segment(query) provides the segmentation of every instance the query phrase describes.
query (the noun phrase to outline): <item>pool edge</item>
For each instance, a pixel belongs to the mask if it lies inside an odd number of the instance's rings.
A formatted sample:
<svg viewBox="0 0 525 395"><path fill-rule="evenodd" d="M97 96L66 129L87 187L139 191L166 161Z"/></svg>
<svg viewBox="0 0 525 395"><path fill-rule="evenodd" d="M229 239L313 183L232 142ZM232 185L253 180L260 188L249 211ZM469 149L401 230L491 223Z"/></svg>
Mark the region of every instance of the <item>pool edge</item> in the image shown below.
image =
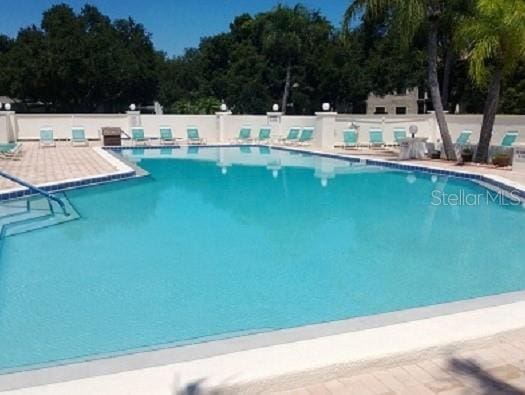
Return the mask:
<svg viewBox="0 0 525 395"><path fill-rule="evenodd" d="M147 370L169 367L182 369L195 365L210 363L218 359L225 359L228 364L245 368L252 358L251 354L262 354L268 361L283 358L282 352L290 353L292 359L298 353L292 349L299 347L305 353L317 343L328 343L323 352L317 352L315 361L307 366L302 358L292 362L278 373L263 375L265 368L252 366L252 377L243 378L240 383L262 380L343 363L360 362L382 358L392 354L405 353L451 343L450 337L454 337L453 342L461 342L506 331L525 327L525 290L452 302L330 322L314 324L180 346L162 348L150 351L136 352L121 355L81 361L11 373L0 374L0 392L80 380L90 380L103 376L127 373L139 375ZM331 352L347 346L352 343L351 351L343 361L331 357ZM403 327L413 327L423 338L413 345ZM377 343L385 342L391 346L400 345L393 352L388 346L379 351ZM356 352L358 344L369 344L370 348ZM218 384L217 380L207 379L212 383ZM235 380L227 385L240 384ZM355 341L364 337L367 341ZM446 332L450 332L447 337L442 335ZM474 321L469 316L477 316ZM220 364L214 368L220 370ZM473 330L478 333L472 335Z"/></svg>

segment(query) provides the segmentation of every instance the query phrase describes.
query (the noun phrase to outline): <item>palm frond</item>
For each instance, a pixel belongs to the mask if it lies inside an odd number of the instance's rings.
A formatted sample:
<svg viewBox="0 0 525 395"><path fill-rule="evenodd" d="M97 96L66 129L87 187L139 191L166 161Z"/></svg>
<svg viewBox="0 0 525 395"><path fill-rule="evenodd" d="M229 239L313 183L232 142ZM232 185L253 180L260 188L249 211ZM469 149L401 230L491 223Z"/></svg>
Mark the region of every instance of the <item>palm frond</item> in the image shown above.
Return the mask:
<svg viewBox="0 0 525 395"><path fill-rule="evenodd" d="M495 66L508 74L514 69L519 60L525 56L525 5L523 0L478 0L475 15L463 21L457 30L455 46L462 48L469 61L469 73L472 79L480 86L485 86Z"/></svg>
<svg viewBox="0 0 525 395"><path fill-rule="evenodd" d="M344 15L343 24L343 33L348 33L351 22L360 17L367 16L374 17L379 15L383 12L389 10L393 10L395 23L401 33L401 38L404 44L408 44L412 39L415 33L425 19L426 5L426 0L353 0Z"/></svg>

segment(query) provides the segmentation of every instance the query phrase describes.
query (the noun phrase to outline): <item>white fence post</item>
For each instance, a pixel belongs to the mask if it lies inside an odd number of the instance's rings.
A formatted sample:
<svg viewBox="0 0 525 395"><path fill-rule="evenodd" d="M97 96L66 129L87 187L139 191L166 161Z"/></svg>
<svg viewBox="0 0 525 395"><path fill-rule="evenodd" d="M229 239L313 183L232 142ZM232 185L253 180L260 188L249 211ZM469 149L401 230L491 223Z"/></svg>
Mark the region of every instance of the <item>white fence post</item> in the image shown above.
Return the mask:
<svg viewBox="0 0 525 395"><path fill-rule="evenodd" d="M320 148L324 150L333 150L335 142L336 124L336 116L339 114L336 112L315 112L316 117L314 137L314 145L316 148Z"/></svg>
<svg viewBox="0 0 525 395"><path fill-rule="evenodd" d="M6 111L0 111L0 143L6 143L13 142L17 140L16 126L15 127L16 119L16 115L15 111L8 110Z"/></svg>
<svg viewBox="0 0 525 395"><path fill-rule="evenodd" d="M140 111L133 111L129 110L131 111L126 111L126 112L128 119L128 129L135 127L141 126L141 122ZM129 132L129 131L130 130L126 131Z"/></svg>
<svg viewBox="0 0 525 395"><path fill-rule="evenodd" d="M226 117L230 116L233 113L230 111L220 111L215 113L217 117L217 127L218 131L219 143L226 143L226 127L225 129L226 121Z"/></svg>
<svg viewBox="0 0 525 395"><path fill-rule="evenodd" d="M267 124L271 127L272 139L276 136L282 137L281 134L282 133L281 128L281 123L283 112L273 111L272 112L268 112L266 113L267 117Z"/></svg>

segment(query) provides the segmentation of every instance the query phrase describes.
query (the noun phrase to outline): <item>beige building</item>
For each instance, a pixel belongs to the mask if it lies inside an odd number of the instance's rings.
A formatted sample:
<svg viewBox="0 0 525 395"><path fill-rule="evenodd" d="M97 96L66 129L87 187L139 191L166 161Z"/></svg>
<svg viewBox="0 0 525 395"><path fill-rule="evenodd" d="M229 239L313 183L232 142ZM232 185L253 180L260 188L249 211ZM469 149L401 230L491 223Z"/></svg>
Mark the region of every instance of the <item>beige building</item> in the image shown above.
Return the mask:
<svg viewBox="0 0 525 395"><path fill-rule="evenodd" d="M377 96L373 94L370 94L367 101L367 114L371 115L376 114L403 115L406 114L417 114L423 112L424 110L420 109L419 102L424 102L424 99L419 99L419 92L417 87L412 89L408 89L401 94L392 94L384 96Z"/></svg>

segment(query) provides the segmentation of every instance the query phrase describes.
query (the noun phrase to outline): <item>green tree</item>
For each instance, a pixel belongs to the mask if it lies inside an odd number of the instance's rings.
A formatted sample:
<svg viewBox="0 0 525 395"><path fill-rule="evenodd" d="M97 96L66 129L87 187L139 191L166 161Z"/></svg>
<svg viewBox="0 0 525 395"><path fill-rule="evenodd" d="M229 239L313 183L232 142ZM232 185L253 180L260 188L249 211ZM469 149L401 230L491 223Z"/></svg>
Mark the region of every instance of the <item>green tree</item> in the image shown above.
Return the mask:
<svg viewBox="0 0 525 395"><path fill-rule="evenodd" d="M401 26L396 25L394 16L387 8L380 13L363 15L361 25L345 35L361 45L364 56L359 60L363 63L364 80L367 84L368 91L381 96L398 92L403 92L408 88L424 85L425 79L425 64L424 43L419 34L415 35L410 45L405 45L399 38L401 34L400 30Z"/></svg>
<svg viewBox="0 0 525 395"><path fill-rule="evenodd" d="M354 0L345 13L346 25L357 15L361 12L372 15L387 11L392 11L399 30L401 40L408 46L417 32L424 24L427 30L428 72L428 85L446 156L450 160L455 160L456 156L445 117L438 78L438 40L439 28L447 3L440 0Z"/></svg>
<svg viewBox="0 0 525 395"><path fill-rule="evenodd" d="M246 14L236 17L230 26L230 31L202 39L198 48L188 50L184 55L168 60L162 72L160 91L161 100L170 111L179 108L171 104L180 101L193 103L198 97L211 97L223 99L234 113L266 113L274 102L286 96L286 110L290 113L311 113L320 107L320 103L325 100L346 102L356 96L351 93L356 90L349 84L341 84L342 79L352 78L357 79L355 73L348 69L343 59L354 54L348 46L344 46L330 23L318 14L300 7L292 8L281 6L269 11L253 16ZM290 57L285 50L286 40L293 33L295 42L300 42L301 52ZM289 17L301 20L301 27L291 28L281 21ZM288 62L291 66L287 74ZM353 64L360 64L357 59Z"/></svg>
<svg viewBox="0 0 525 395"><path fill-rule="evenodd" d="M16 40L8 51L0 56L0 68L3 72L0 75L0 85L7 95L20 99L23 103L30 102L34 102L40 100L45 101L47 84L44 67L46 60L44 37L43 33L35 26L22 29L19 33Z"/></svg>
<svg viewBox="0 0 525 395"><path fill-rule="evenodd" d="M514 74L505 79L502 89L500 108L500 112L506 114L525 114L525 59L518 64L518 65Z"/></svg>
<svg viewBox="0 0 525 395"><path fill-rule="evenodd" d="M311 12L302 5L297 5L292 8L279 5L273 11L260 16L260 21L263 25L262 32L262 48L263 52L270 62L283 72L284 78L281 100L281 110L285 113L287 112L289 99L293 85L301 86L300 82L292 84L293 70L302 66L303 57L312 51L314 46L330 42L331 26L318 12Z"/></svg>
<svg viewBox="0 0 525 395"><path fill-rule="evenodd" d="M0 55L5 53L8 52L11 48L13 44L13 40L7 36L2 34L0 34Z"/></svg>
<svg viewBox="0 0 525 395"><path fill-rule="evenodd" d="M475 162L487 162L490 143L497 110L501 87L502 79L512 73L525 54L525 3L521 0L477 0L476 12L473 17L466 19L459 30L457 39L460 46L466 48L465 52L469 61L469 73L478 86L489 87L483 111L483 118L478 145L475 157Z"/></svg>
<svg viewBox="0 0 525 395"><path fill-rule="evenodd" d="M135 23L132 19L112 21L92 6L85 6L78 15L69 5L59 4L44 12L40 28L33 26L21 30L16 38L0 56L0 66L4 72L0 78L0 85L7 94L20 99L27 104L38 102L43 103L48 111L113 111L125 108L132 102L151 102L156 96L158 89L158 68L162 55L155 51L149 35L142 25Z"/></svg>
<svg viewBox="0 0 525 395"><path fill-rule="evenodd" d="M180 114L212 114L218 111L220 107L221 102L219 99L212 97L205 97L193 100L183 99L177 101L173 104L171 108L167 108L168 112L172 112Z"/></svg>
<svg viewBox="0 0 525 395"><path fill-rule="evenodd" d="M466 18L472 14L475 0L448 0L440 25L439 38L439 46L441 50L442 66L443 71L442 76L441 93L443 106L446 111L449 107L452 74L458 57L458 52L453 43L458 25Z"/></svg>

